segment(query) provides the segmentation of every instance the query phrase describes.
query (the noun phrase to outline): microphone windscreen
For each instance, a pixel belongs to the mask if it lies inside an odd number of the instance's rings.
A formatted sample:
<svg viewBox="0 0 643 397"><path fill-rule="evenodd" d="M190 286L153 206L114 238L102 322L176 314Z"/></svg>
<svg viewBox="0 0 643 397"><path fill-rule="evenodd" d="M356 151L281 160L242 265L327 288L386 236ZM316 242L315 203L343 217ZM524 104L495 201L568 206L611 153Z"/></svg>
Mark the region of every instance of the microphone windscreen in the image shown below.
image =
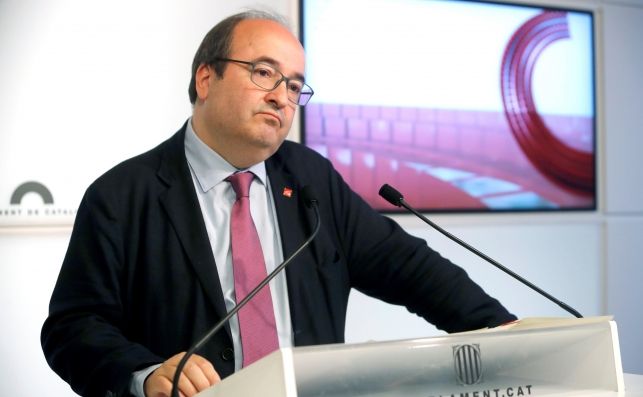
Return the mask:
<svg viewBox="0 0 643 397"><path fill-rule="evenodd" d="M401 206L401 200L403 199L403 195L393 187L387 184L381 186L379 191L379 195L392 204L399 207Z"/></svg>
<svg viewBox="0 0 643 397"><path fill-rule="evenodd" d="M307 207L310 209L313 204L317 204L318 202L317 197L315 193L313 188L309 185L305 185L301 190L301 194L304 201Z"/></svg>

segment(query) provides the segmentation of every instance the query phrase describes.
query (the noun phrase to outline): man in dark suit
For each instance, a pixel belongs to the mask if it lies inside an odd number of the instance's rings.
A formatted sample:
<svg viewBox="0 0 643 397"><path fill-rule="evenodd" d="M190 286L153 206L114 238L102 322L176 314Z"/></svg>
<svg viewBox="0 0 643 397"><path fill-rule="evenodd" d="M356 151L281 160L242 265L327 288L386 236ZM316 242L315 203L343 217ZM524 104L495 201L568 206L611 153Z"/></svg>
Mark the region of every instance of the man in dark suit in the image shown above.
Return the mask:
<svg viewBox="0 0 643 397"><path fill-rule="evenodd" d="M343 342L346 310L351 287L390 303L402 305L449 333L496 325L516 319L469 278L464 271L429 248L424 241L408 235L395 223L375 212L348 187L327 160L303 146L285 140L298 105L305 105L313 91L304 82L304 50L296 38L273 16L252 11L227 18L208 32L195 57L189 92L194 114L176 134L151 151L119 164L95 181L88 189L80 205L68 249L52 298L49 315L42 329L42 345L49 364L78 394L90 396L125 395L168 396L177 363L183 353L235 305L230 248L230 213L235 197L227 176L248 170L254 173L249 195L254 219L268 271L296 250L311 232L315 219L299 194L303 185L313 186L317 192L322 225L317 237L271 285L279 347ZM237 318L188 361L179 384L183 395L189 396L214 384L241 367L242 344Z"/></svg>

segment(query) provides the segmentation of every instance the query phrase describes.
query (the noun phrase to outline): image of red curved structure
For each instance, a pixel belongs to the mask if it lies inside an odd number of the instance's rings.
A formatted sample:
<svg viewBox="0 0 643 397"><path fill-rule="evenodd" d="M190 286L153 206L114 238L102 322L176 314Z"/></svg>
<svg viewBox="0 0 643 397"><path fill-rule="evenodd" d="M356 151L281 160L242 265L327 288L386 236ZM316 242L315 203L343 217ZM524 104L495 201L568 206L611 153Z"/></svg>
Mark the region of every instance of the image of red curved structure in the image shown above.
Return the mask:
<svg viewBox="0 0 643 397"><path fill-rule="evenodd" d="M473 11L467 16L489 30L473 36L462 21L460 11L443 14L455 22L441 25L434 9L422 9L427 18L443 28L444 36L426 34L429 43L408 42L407 53L425 62L427 79L409 77L399 89L383 89L376 84L346 96L347 85L326 86L326 96L314 99L303 109L302 142L330 160L349 185L374 208L383 211L398 211L377 194L381 184L389 183L405 194L405 200L423 211L452 212L594 210L596 206L595 185L595 122L593 96L592 20L589 15L572 11L529 9L513 6L479 19ZM349 75L372 81L383 78L379 70L374 74L357 61ZM409 63L399 62L400 69L387 72L394 76L407 74ZM446 67L432 67L425 59L433 59ZM396 33L403 44L406 30L402 29ZM338 54L351 48L334 49L338 42L331 46ZM325 34L316 37L320 41L327 39Z"/></svg>
<svg viewBox="0 0 643 397"><path fill-rule="evenodd" d="M595 177L594 154L570 146L556 136L546 125L535 106L532 94L532 80L534 68L541 53L555 41L570 38L567 20L565 12L553 11L544 11L524 23L513 35L507 45L502 58L501 75L501 91L505 115L512 133L521 148L529 160L541 173L561 186L584 194L593 194L595 189Z"/></svg>

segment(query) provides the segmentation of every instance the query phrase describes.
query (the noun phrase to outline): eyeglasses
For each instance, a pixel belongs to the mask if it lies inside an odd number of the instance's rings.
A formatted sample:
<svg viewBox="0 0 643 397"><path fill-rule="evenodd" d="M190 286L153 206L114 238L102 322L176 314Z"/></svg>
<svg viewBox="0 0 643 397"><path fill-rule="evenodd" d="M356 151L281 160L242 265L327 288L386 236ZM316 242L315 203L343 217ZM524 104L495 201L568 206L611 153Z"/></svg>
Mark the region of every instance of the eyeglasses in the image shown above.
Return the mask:
<svg viewBox="0 0 643 397"><path fill-rule="evenodd" d="M313 89L302 80L297 78L289 78L283 75L283 73L270 64L263 62L251 62L226 58L215 58L215 61L232 62L244 64L250 66L250 78L253 83L259 87L267 91L271 91L277 88L282 81L286 82L288 100L300 106L304 106L307 104L314 93Z"/></svg>

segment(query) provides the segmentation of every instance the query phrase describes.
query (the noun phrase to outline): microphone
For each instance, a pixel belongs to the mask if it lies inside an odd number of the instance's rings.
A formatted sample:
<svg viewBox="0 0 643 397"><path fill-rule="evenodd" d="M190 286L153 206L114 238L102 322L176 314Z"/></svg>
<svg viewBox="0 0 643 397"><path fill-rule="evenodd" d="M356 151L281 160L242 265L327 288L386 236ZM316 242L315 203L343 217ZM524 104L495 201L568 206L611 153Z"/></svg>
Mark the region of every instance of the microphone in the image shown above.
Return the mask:
<svg viewBox="0 0 643 397"><path fill-rule="evenodd" d="M306 185L299 191L307 207L314 210L316 222L312 233L304 243L293 253L277 267L238 303L230 312L217 323L198 341L188 350L179 362L173 378L171 397L179 397L178 384L180 376L190 356L198 350L214 335L242 308L264 287L294 259L302 250L308 246L318 233L320 228L320 215L318 205L318 201L312 187Z"/></svg>
<svg viewBox="0 0 643 397"><path fill-rule="evenodd" d="M543 296L578 318L583 318L581 314L570 306L559 300L519 275L455 236L443 229L439 226L431 221L409 205L404 199L402 194L394 188L387 184L383 184L379 191L380 196L392 204L398 207L404 207L432 227L447 237L483 259Z"/></svg>

